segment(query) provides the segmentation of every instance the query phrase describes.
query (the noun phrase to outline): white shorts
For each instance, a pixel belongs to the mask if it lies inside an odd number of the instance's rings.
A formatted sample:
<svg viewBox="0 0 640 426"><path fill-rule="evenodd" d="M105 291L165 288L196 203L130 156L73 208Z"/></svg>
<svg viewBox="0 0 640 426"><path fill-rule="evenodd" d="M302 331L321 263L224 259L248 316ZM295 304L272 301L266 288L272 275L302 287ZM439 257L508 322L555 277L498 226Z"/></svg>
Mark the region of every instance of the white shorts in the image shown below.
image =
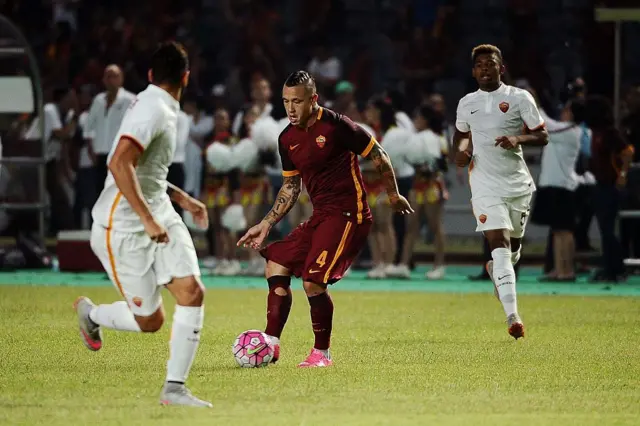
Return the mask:
<svg viewBox="0 0 640 426"><path fill-rule="evenodd" d="M474 215L476 219L477 223L476 231L482 232L492 230L505 229L509 230L512 238L521 238L524 236L526 224L530 213L530 209L532 194L527 194L522 196L505 198L497 197L482 197L471 200Z"/></svg>
<svg viewBox="0 0 640 426"><path fill-rule="evenodd" d="M93 225L91 235L91 247L107 272L111 280L125 299L135 316L150 316L163 304L160 292L163 286L171 282L173 278L181 278L191 276L200 276L200 272L195 248L191 237L184 223L180 221L167 226L169 244L159 244L152 241L144 231L134 233L109 230L97 224Z"/></svg>

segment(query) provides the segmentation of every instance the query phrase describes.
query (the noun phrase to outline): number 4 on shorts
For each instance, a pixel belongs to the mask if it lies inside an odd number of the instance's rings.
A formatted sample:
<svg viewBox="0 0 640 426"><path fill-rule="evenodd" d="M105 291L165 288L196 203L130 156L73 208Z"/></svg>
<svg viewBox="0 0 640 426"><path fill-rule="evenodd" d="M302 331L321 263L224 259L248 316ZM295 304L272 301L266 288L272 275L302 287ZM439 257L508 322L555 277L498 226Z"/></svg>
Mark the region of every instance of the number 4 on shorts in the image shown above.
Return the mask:
<svg viewBox="0 0 640 426"><path fill-rule="evenodd" d="M326 263L328 252L329 251L325 250L320 253L316 260L316 264L323 268Z"/></svg>

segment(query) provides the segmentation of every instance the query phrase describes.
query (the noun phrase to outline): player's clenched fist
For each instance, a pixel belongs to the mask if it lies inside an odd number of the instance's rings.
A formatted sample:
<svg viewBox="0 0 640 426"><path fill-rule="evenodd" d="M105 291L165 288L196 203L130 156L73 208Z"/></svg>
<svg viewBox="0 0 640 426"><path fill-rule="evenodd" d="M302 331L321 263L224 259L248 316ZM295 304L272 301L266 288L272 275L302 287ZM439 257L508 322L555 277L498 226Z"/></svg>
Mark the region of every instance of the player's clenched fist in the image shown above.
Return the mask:
<svg viewBox="0 0 640 426"><path fill-rule="evenodd" d="M271 226L268 222L263 221L249 229L243 237L238 241L237 246L247 247L251 248L255 250L260 250L263 246L265 240L270 232Z"/></svg>
<svg viewBox="0 0 640 426"><path fill-rule="evenodd" d="M150 236L151 240L160 243L165 243L169 242L168 234L165 228L161 225L153 218L150 219L143 222L145 232Z"/></svg>
<svg viewBox="0 0 640 426"><path fill-rule="evenodd" d="M471 155L468 151L464 150L466 151L460 151L456 152L455 159L455 163L457 167L465 167L470 163L471 159Z"/></svg>

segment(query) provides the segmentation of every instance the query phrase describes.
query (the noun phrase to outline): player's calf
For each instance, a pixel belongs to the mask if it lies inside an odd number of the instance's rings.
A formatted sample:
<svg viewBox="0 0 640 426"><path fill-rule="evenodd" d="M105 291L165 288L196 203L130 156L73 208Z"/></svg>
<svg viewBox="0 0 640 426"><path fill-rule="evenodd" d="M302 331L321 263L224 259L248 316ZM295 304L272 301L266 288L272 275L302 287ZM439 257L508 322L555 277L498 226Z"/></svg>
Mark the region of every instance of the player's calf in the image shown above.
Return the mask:
<svg viewBox="0 0 640 426"><path fill-rule="evenodd" d="M264 332L270 337L274 345L274 355L271 362L274 363L278 361L280 354L280 337L288 319L292 304L292 293L290 288L291 276L276 275L268 278L269 290L267 301L267 324Z"/></svg>
<svg viewBox="0 0 640 426"><path fill-rule="evenodd" d="M334 308L332 300L324 286L311 282L305 281L303 285L309 301L312 326L315 337L314 347L307 359L298 366L301 367L324 367L332 364L330 352L329 348L332 329L332 324Z"/></svg>
<svg viewBox="0 0 640 426"><path fill-rule="evenodd" d="M167 375L166 382L169 384L182 385L186 382L200 342L200 333L203 327L204 315L204 287L198 277L190 276L182 278L174 278L171 283L166 286L175 298L177 303L174 312L170 342L170 356L167 366ZM183 398L190 399L188 395Z"/></svg>

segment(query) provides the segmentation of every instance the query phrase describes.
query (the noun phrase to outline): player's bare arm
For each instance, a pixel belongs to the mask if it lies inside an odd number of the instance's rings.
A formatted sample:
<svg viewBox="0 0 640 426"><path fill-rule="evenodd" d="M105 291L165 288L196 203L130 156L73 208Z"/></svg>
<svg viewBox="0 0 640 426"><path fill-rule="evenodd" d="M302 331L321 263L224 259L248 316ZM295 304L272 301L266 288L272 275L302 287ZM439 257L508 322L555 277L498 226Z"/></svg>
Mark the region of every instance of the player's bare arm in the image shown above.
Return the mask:
<svg viewBox="0 0 640 426"><path fill-rule="evenodd" d="M139 216L147 232L152 240L159 242L168 242L168 237L167 232L161 225L156 222L151 213L150 207L143 196L140 184L136 174L136 167L142 153L137 142L127 136L121 137L114 153L108 165L118 188L136 214Z"/></svg>
<svg viewBox="0 0 640 426"><path fill-rule="evenodd" d="M388 155L379 143L375 142L369 153L365 158L371 161L378 172L383 179L387 194L392 205L395 211L402 214L409 214L414 212L414 211L406 198L399 194L399 192L395 175L390 159Z"/></svg>
<svg viewBox="0 0 640 426"><path fill-rule="evenodd" d="M276 197L276 200L272 208L262 221L247 231L247 233L238 241L237 245L257 249L261 248L272 227L282 220L293 207L297 201L302 189L302 182L300 174L297 175L284 177L284 181L282 186Z"/></svg>
<svg viewBox="0 0 640 426"><path fill-rule="evenodd" d="M293 207L297 201L301 192L302 179L300 175L285 177L281 188L277 195L276 200L272 208L262 221L267 222L271 227L275 226L278 222L284 218Z"/></svg>
<svg viewBox="0 0 640 426"><path fill-rule="evenodd" d="M455 162L457 167L466 167L470 162L473 155L473 144L472 144L470 132L461 132L456 129L454 134L453 141L453 146L456 151L455 158Z"/></svg>
<svg viewBox="0 0 640 426"><path fill-rule="evenodd" d="M547 131L544 127L527 133L527 134L511 136L503 136L496 138L495 146L499 146L505 149L515 149L518 145L529 146L543 146L547 145L549 137Z"/></svg>
<svg viewBox="0 0 640 426"><path fill-rule="evenodd" d="M186 193L185 191L170 183L168 183L167 193L168 193L172 201L178 204L182 208L192 214L196 225L202 229L207 229L209 224L208 213L205 204Z"/></svg>

